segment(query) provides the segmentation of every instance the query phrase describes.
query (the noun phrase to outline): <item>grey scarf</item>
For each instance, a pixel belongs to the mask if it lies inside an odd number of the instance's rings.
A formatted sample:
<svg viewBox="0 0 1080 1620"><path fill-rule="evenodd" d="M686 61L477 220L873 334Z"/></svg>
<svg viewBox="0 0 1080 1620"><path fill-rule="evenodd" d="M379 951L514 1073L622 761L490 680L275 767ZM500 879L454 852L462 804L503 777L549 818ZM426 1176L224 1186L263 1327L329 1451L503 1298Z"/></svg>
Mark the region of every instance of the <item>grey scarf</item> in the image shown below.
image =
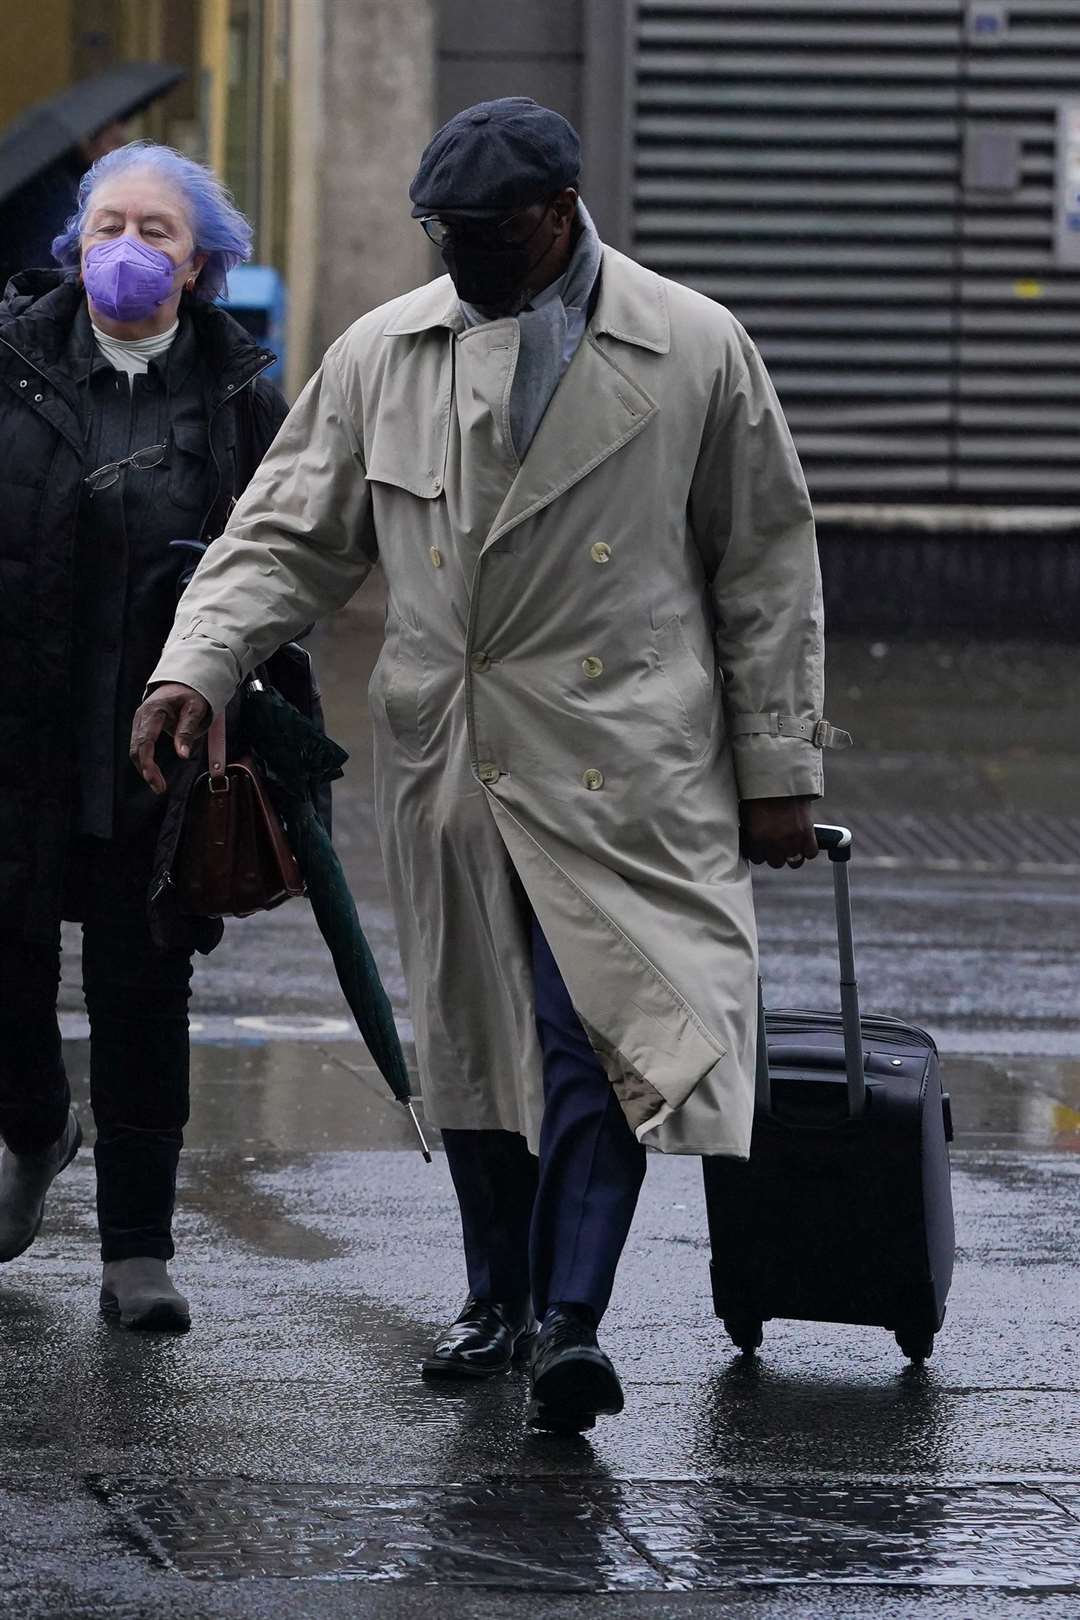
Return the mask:
<svg viewBox="0 0 1080 1620"><path fill-rule="evenodd" d="M526 308L517 317L520 330L520 345L510 398L510 424L514 447L520 460L525 455L572 354L567 353L572 334L580 341L587 317L588 304L600 270L602 247L597 231L582 201L577 204L580 234L563 280L562 293L533 308ZM485 318L469 305L461 304L468 325L482 324Z"/></svg>

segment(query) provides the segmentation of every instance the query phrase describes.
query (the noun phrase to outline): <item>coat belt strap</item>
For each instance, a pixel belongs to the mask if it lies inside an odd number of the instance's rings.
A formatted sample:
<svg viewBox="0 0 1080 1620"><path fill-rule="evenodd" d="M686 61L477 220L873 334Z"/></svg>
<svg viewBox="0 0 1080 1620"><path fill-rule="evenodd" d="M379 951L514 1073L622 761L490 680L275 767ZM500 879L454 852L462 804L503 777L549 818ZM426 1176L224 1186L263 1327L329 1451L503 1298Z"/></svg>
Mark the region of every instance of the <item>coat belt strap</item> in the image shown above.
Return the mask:
<svg viewBox="0 0 1080 1620"><path fill-rule="evenodd" d="M851 734L823 720L803 719L773 711L755 714L739 713L733 716L733 732L734 736L751 735L764 735L795 738L806 741L818 748L846 748L852 745Z"/></svg>

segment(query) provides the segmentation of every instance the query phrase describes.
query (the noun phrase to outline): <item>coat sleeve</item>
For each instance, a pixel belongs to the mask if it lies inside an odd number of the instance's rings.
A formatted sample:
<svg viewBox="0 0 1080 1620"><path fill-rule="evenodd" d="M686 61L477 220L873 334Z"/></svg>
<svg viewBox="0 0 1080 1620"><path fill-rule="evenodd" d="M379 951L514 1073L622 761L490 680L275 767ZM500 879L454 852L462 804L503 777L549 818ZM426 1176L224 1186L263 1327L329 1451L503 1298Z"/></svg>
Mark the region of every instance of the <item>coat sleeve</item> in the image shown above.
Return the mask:
<svg viewBox="0 0 1080 1620"><path fill-rule="evenodd" d="M823 678L823 614L813 514L801 467L776 394L757 350L739 325L733 322L735 337L716 377L691 491L690 524L703 561L714 608L717 650L740 799L822 794L821 745L841 736L822 726Z"/></svg>
<svg viewBox="0 0 1080 1620"><path fill-rule="evenodd" d="M251 669L315 620L344 605L362 583L378 557L357 409L347 402L339 345L333 347L298 399L218 539L209 547L182 599L171 632L147 688L168 680L190 685L218 712Z"/></svg>

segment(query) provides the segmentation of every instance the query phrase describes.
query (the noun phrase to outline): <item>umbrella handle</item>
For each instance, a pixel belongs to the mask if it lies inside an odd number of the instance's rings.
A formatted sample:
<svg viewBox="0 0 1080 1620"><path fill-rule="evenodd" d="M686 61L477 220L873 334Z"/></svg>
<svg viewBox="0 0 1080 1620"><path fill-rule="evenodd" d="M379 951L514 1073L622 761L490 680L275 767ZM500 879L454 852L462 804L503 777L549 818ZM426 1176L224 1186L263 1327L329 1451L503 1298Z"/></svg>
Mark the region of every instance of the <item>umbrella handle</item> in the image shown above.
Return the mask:
<svg viewBox="0 0 1080 1620"><path fill-rule="evenodd" d="M431 1164L433 1159L411 1099L403 1099L402 1102L410 1117L418 1139L419 1148L426 1163Z"/></svg>

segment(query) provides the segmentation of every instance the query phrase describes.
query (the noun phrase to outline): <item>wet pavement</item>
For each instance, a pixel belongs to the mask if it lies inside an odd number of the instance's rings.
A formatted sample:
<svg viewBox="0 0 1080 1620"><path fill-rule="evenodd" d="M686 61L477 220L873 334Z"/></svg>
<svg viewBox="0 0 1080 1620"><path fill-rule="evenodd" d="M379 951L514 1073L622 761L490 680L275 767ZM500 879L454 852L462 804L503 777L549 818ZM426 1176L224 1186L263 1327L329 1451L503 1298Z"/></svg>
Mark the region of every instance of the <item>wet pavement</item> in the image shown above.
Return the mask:
<svg viewBox="0 0 1080 1620"><path fill-rule="evenodd" d="M97 1318L92 1161L85 1151L57 1185L38 1244L0 1276L0 1613L16 1616L492 1616L869 1616L1073 1616L1080 1611L1080 1294L1076 1258L1080 1187L1080 885L1070 844L1080 778L1080 740L1061 725L1077 682L1071 650L902 648L841 642L832 649L831 718L856 730L864 747L832 762L827 813L854 824L864 858L853 873L865 1007L913 1017L940 1037L954 1109L958 1267L946 1323L926 1369L911 1370L883 1330L771 1322L757 1360L739 1358L711 1314L700 1165L654 1157L603 1338L626 1381L627 1411L576 1442L528 1433L522 1375L486 1387L425 1388L417 1362L464 1290L453 1199L443 1156L426 1168L347 1022L303 905L236 925L197 979L193 1117L183 1164L176 1276L191 1297L196 1323L186 1338L129 1335ZM410 1033L367 803L370 772L362 689L378 637L377 593L322 635L318 649L333 729L355 756L338 811L338 840L408 1039ZM832 1004L827 872L764 876L758 894L771 1004ZM63 998L67 1051L84 1125L89 1123L76 951L69 949ZM916 861L894 827L929 833Z"/></svg>

